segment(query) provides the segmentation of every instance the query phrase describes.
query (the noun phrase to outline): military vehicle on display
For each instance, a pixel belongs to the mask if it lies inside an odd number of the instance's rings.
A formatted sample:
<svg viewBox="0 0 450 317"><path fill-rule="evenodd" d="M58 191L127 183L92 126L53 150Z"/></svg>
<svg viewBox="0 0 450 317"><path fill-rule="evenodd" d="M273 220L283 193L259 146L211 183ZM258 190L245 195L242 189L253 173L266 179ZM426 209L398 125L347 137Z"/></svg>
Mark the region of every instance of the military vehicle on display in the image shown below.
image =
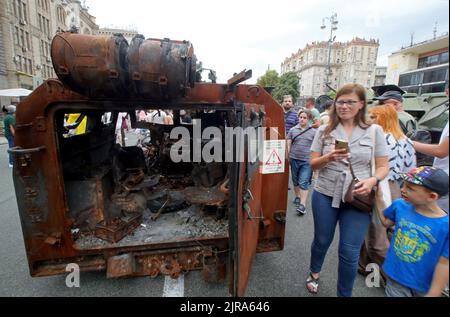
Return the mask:
<svg viewBox="0 0 450 317"><path fill-rule="evenodd" d="M284 246L288 185L288 160L284 150L284 110L261 86L240 84L251 77L251 71L244 71L235 75L224 84L198 82L196 59L190 42L165 39L146 39L141 35L135 36L129 45L121 33L108 37L61 32L54 37L51 48L52 62L58 79L48 79L17 106L16 147L9 150L15 157L13 177L30 273L34 277L66 274L66 265L77 264L81 271L105 271L108 278L167 275L175 278L192 270L202 270L204 280L218 282L229 276L231 295L244 296L255 253L283 250ZM150 130L151 138L144 148L116 143L117 129L124 124L118 120L123 112L132 116L132 127ZM252 127L262 132L257 137L269 159L259 157L254 161L236 153L251 153L256 142L235 134L228 135L229 129L251 131ZM136 120L136 111L154 110L172 110L174 115L172 124L160 124ZM83 114L78 118L87 118L85 132L78 134L69 132L79 126L81 119L68 126L66 117L71 114ZM180 147L172 147L177 142L188 158L178 163L170 158L179 153ZM194 123L184 125L180 116L188 111ZM209 161L202 155L213 148L215 160ZM211 130L223 132L211 134Z"/></svg>
<svg viewBox="0 0 450 317"><path fill-rule="evenodd" d="M396 90L401 92L404 99L403 102L404 110L416 119L416 126L412 127L409 123L403 122L402 127L406 135L413 140L424 143L435 144L439 143L441 134L449 118L449 99L447 94L443 92L418 95L414 93L409 93L394 85L385 85L381 86L375 86L368 92L368 96L380 96L385 92L391 90ZM434 158L417 152L417 165L432 165ZM378 102L372 99L368 106L374 106Z"/></svg>

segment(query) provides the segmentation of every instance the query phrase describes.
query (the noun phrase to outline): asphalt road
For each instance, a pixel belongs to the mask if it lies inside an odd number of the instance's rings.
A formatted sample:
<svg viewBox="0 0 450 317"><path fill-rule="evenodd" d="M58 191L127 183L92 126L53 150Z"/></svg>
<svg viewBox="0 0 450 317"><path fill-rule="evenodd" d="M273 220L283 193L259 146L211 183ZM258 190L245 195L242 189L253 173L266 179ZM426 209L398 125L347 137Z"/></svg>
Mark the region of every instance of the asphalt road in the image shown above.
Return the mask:
<svg viewBox="0 0 450 317"><path fill-rule="evenodd" d="M68 288L65 282L66 276L59 276L35 278L30 277L28 268L12 179L12 170L8 166L6 149L7 145L2 144L0 148L0 239L1 243L0 264L0 296L86 296L90 297L99 296L140 296L159 297L163 295L165 280L163 276L152 279L147 277L120 279L106 279L105 272L81 273L79 288ZM292 204L293 194L290 190L285 245L284 251L261 254L256 255L246 294L253 297L306 297L311 296L305 288L304 281L308 274L310 247L313 236L313 222L309 201L307 207L309 212L303 217L297 216ZM184 296L191 297L197 296L228 297L228 282L213 284L204 282L200 272L194 271L184 276ZM321 276L320 292L315 296L336 297L337 269L338 256L337 251L337 235L328 253ZM353 295L363 297L377 297L384 296L383 288L369 288L365 286L364 278L358 275L355 286Z"/></svg>

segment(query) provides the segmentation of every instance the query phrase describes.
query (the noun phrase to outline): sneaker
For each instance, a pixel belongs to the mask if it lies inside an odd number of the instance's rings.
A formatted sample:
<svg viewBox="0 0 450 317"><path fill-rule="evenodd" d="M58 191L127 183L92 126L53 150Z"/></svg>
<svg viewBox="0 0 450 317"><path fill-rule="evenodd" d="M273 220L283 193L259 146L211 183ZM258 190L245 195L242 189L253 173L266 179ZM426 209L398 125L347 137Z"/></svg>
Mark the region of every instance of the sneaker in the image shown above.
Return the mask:
<svg viewBox="0 0 450 317"><path fill-rule="evenodd" d="M296 210L296 211L300 217L301 216L302 216L306 214L306 208L303 204L299 204L299 205Z"/></svg>
<svg viewBox="0 0 450 317"><path fill-rule="evenodd" d="M299 204L300 206L300 198L299 197L295 197L295 198L293 202L294 204L298 206Z"/></svg>
<svg viewBox="0 0 450 317"><path fill-rule="evenodd" d="M9 164L9 167L12 168L14 166L11 164Z"/></svg>

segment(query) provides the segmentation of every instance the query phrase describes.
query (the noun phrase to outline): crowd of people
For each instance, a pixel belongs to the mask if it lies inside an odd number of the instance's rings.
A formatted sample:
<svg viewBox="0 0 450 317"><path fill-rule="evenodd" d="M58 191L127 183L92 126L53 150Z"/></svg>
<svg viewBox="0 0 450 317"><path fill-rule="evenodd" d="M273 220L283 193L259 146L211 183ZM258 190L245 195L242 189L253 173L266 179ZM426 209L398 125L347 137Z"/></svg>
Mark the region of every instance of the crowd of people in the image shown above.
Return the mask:
<svg viewBox="0 0 450 317"><path fill-rule="evenodd" d="M310 272L305 281L306 289L313 294L318 294L320 286L320 274L328 250L335 236L335 230L339 225L339 234L337 295L341 297L351 297L357 272L366 275L370 273L369 264L377 264L381 271L382 282L388 297L439 296L448 288L449 271L448 256L449 251L448 178L449 168L448 121L439 144L426 144L410 140L405 133L418 128L414 117L404 111L402 94L395 90L387 91L375 98L374 104L368 109L365 88L357 84L347 84L337 91L335 99L326 103L321 114L310 110L315 101L311 97L299 111L294 110L294 101L291 95L284 96L285 124L292 181L294 188L294 202L298 215L303 216L307 212L305 203L314 170L316 174L311 199L314 233L310 256ZM416 153L422 153L436 157L433 166L417 166Z"/></svg>

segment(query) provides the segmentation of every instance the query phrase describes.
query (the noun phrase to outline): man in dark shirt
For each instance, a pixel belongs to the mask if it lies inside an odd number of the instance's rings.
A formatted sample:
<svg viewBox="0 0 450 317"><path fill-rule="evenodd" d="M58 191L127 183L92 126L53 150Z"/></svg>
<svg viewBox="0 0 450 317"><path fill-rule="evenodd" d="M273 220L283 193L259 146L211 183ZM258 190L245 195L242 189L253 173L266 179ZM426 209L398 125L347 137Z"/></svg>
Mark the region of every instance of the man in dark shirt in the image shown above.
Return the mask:
<svg viewBox="0 0 450 317"><path fill-rule="evenodd" d="M15 113L16 107L12 105L11 105L7 107L3 106L2 109L5 114L6 114L3 121L4 121L4 134L5 136L8 141L9 148L10 148L14 147L14 143L15 125L16 124ZM11 154L9 154L9 167L13 167L13 159Z"/></svg>
<svg viewBox="0 0 450 317"><path fill-rule="evenodd" d="M283 101L282 105L284 109L285 113L285 131L286 137L288 134L290 129L298 124L298 116L296 111L294 110L293 105L294 104L293 97L290 95L287 95L283 96Z"/></svg>

